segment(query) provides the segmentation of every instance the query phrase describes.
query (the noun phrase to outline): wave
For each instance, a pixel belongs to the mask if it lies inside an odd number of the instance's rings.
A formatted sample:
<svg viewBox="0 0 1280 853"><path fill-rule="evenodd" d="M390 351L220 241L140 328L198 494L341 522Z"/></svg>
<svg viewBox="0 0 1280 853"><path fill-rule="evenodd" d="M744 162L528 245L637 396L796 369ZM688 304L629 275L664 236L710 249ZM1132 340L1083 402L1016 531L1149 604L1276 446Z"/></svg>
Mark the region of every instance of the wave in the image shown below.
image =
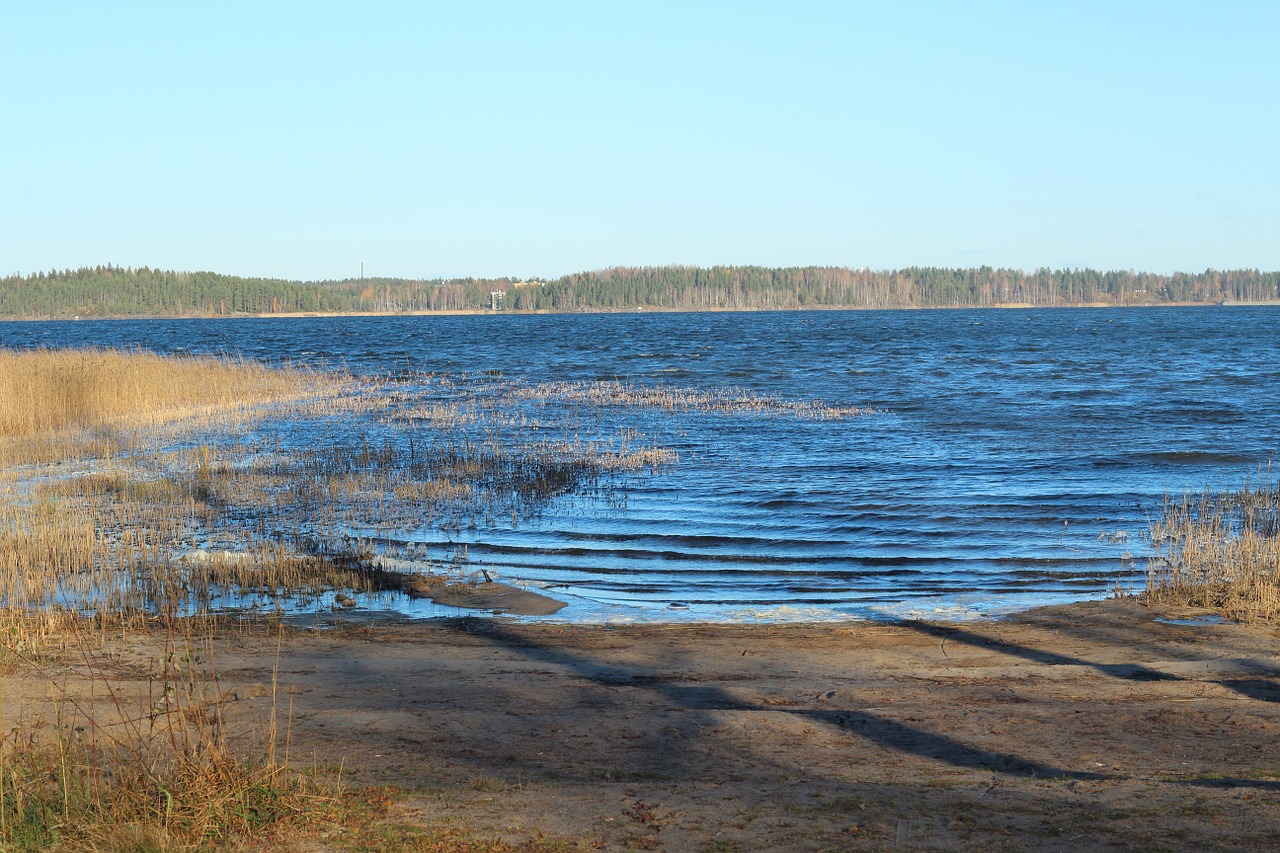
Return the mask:
<svg viewBox="0 0 1280 853"><path fill-rule="evenodd" d="M1242 465L1258 462L1256 458L1251 455L1228 451L1178 450L1156 451L1134 454L1130 458L1139 462L1160 465L1203 465L1207 464L1228 465Z"/></svg>

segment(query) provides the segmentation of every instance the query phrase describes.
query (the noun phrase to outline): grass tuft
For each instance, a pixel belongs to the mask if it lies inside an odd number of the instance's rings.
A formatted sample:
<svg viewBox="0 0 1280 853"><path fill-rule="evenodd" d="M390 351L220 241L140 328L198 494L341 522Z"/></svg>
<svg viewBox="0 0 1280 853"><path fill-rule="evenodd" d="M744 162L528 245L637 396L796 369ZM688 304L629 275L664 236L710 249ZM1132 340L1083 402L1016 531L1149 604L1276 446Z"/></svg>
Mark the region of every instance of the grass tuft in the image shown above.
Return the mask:
<svg viewBox="0 0 1280 853"><path fill-rule="evenodd" d="M207 639L194 633L168 634L162 670L144 684L114 678L93 637L77 622L61 637L94 687L88 697L64 689L52 673L30 657L23 661L28 677L47 679L54 697L52 704L23 720L0 743L0 850L35 851L48 849L141 850L212 849L263 833L292 826L326 808L337 797L337 788L320 779L286 770L287 758L277 759L278 730L273 709L260 745L233 750L226 728L234 703L220 690Z"/></svg>
<svg viewBox="0 0 1280 853"><path fill-rule="evenodd" d="M1150 530L1158 554L1150 561L1143 600L1153 604L1212 608L1238 620L1275 621L1280 618L1280 483L1256 488L1250 485L1224 493L1207 492L1177 501L1167 499L1160 517Z"/></svg>

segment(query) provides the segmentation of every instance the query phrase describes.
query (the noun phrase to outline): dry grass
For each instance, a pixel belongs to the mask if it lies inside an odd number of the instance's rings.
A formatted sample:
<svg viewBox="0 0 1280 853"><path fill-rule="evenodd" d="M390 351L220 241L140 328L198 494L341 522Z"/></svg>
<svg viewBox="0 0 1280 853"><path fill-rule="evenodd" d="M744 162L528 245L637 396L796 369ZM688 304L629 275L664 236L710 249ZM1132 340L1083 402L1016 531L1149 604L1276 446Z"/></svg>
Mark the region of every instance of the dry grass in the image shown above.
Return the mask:
<svg viewBox="0 0 1280 853"><path fill-rule="evenodd" d="M198 357L167 357L149 353L91 349L69 350L0 351L0 466L48 461L82 455L108 456L118 445L118 438L103 428L152 427L216 412L222 418L236 410L317 394L335 384L330 378L295 370L274 370L248 362Z"/></svg>
<svg viewBox="0 0 1280 853"><path fill-rule="evenodd" d="M1150 564L1144 600L1158 604L1214 608L1235 619L1275 621L1280 618L1280 483L1265 487L1249 486L1223 494L1207 493L1177 501L1168 500L1151 533L1158 552Z"/></svg>
<svg viewBox="0 0 1280 853"><path fill-rule="evenodd" d="M41 350L0 352L0 436L22 436L122 422L132 425L154 424L189 416L204 409L249 405L294 396L299 393L297 372L274 370L248 362L196 357L166 357L150 353L92 350Z"/></svg>
<svg viewBox="0 0 1280 853"><path fill-rule="evenodd" d="M216 636L205 620L171 620L159 629L159 651L146 671L120 654L116 644L95 629L105 625L78 620L65 622L41 649L6 643L0 657L4 669L28 682L41 682L51 701L6 720L4 696L0 702L0 851L84 850L99 853L167 853L171 851L295 851L300 849L414 851L483 851L596 849L589 839L513 845L456 825L405 825L388 819L391 806L405 791L351 785L343 780L341 766L301 767L291 765L287 689L273 674L269 709L263 716L242 709L242 698L220 686L215 658Z"/></svg>
<svg viewBox="0 0 1280 853"><path fill-rule="evenodd" d="M339 767L294 767L290 764L288 721L279 681L268 714L260 719L240 710L241 698L220 687L214 653L215 642L207 624L199 620L168 623L162 630L161 654L152 661L150 672L125 675L116 651L81 623L66 625L55 643L38 655L31 650L9 654L6 664L27 679L45 682L54 700L15 719L0 740L0 851L84 850L99 853L166 853L170 851L296 851L324 838L318 849L472 851L595 849L593 845L535 844L518 847L454 826L404 826L386 820L399 791L345 784Z"/></svg>
<svg viewBox="0 0 1280 853"><path fill-rule="evenodd" d="M7 849L176 849L218 845L310 813L336 795L307 777L286 771L287 756L276 755L280 736L273 709L256 748L232 750L226 733L230 704L219 687L207 640L193 633L176 634L171 623L163 658L141 691L136 684L115 679L94 638L77 625L69 625L61 639L99 694L87 697L63 689L58 678L36 661L24 660L29 676L47 679L55 697L53 707L20 722L0 746L0 845Z"/></svg>
<svg viewBox="0 0 1280 853"><path fill-rule="evenodd" d="M208 445L185 449L186 472L162 470L172 455L159 449L178 440L184 431L198 430L205 434L236 431L283 404L302 406L335 397L344 380L295 370L276 370L238 361L197 358L166 358L145 352L41 351L0 353L0 623L30 630L32 613L55 623L65 613L121 620L136 619L143 613L178 613L191 593L176 557L189 546L192 532L213 517L205 499L213 467Z"/></svg>

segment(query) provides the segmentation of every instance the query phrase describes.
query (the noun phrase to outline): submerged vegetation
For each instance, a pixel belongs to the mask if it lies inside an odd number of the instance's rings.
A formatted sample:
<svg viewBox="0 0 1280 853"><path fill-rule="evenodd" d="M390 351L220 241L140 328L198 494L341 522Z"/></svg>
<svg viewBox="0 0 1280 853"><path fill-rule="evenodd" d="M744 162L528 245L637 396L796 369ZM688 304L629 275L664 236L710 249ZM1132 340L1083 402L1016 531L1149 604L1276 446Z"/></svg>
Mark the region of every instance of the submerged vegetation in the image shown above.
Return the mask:
<svg viewBox="0 0 1280 853"><path fill-rule="evenodd" d="M817 400L786 400L733 388L708 390L699 390L666 386L642 387L614 380L585 383L543 383L512 388L513 398L537 400L555 398L585 404L595 407L673 412L696 411L724 414L782 414L817 420L837 420L871 413L870 409L856 406L834 407Z"/></svg>
<svg viewBox="0 0 1280 853"><path fill-rule="evenodd" d="M1280 618L1280 482L1265 487L1246 486L1222 493L1205 492L1199 496L1167 501L1151 532L1158 554L1150 563L1144 599L1154 604L1213 608L1234 619L1275 621Z"/></svg>
<svg viewBox="0 0 1280 853"><path fill-rule="evenodd" d="M369 379L263 367L225 359L165 358L158 355L91 350L0 353L0 609L23 620L87 616L113 623L223 611L329 607L337 597L379 592L399 595L415 585L404 571L465 583L473 571L451 541L462 529L522 524L556 501L609 505L624 498L628 480L676 463L677 454L643 432L647 415L698 412L714 417L780 416L816 420L856 417L866 410L811 401L789 401L732 389L710 392L667 386L645 388L612 382L530 384L493 375L449 378L427 374Z"/></svg>
<svg viewBox="0 0 1280 853"><path fill-rule="evenodd" d="M647 309L694 311L823 308L966 307L1017 304L1050 306L1092 304L1120 305L1275 301L1280 298L1280 272L1233 270L1167 274L1069 269L1027 271L986 267L968 269L919 267L878 271L837 267L621 267L573 274L550 280L519 280L511 278L419 279L378 278L304 282L107 265L0 278L0 316L25 318L151 316L209 316L322 312L335 313L483 310L500 304L503 310L571 312Z"/></svg>
<svg viewBox="0 0 1280 853"><path fill-rule="evenodd" d="M536 411L521 411L530 398L488 378L465 384L428 376L373 382L210 359L166 359L151 354L86 351L2 354L0 462L0 603L10 615L70 613L112 621L200 613L219 608L314 602L325 594L404 589L409 581L378 568L378 556L414 557L423 572L462 576L464 567L448 554L432 560L397 531L450 531L509 518L513 525L538 514L552 500L572 494L608 499L615 478L675 461L672 451L639 445L633 433L590 440L577 438L578 427L592 416L576 401L549 391L537 395Z"/></svg>

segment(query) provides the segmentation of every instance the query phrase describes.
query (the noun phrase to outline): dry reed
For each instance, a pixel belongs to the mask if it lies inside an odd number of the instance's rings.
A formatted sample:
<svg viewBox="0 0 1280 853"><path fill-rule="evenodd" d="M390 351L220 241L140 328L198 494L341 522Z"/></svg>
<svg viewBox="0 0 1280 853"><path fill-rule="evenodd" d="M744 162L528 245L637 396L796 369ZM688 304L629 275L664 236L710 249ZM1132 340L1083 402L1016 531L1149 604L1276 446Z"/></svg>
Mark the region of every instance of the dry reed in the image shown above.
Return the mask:
<svg viewBox="0 0 1280 853"><path fill-rule="evenodd" d="M98 349L0 351L0 465L9 466L26 462L45 462L80 455L108 456L118 445L111 435L100 431L106 427L151 427L213 413L225 416L228 411L308 396L333 387L334 379L296 370L275 370L249 362L201 357L168 357L146 352L124 352Z"/></svg>
<svg viewBox="0 0 1280 853"><path fill-rule="evenodd" d="M1144 600L1154 604L1214 608L1235 619L1275 621L1280 618L1280 483L1257 488L1250 485L1225 493L1207 492L1177 501L1167 499L1160 517L1152 526L1151 535L1158 554L1150 561Z"/></svg>

